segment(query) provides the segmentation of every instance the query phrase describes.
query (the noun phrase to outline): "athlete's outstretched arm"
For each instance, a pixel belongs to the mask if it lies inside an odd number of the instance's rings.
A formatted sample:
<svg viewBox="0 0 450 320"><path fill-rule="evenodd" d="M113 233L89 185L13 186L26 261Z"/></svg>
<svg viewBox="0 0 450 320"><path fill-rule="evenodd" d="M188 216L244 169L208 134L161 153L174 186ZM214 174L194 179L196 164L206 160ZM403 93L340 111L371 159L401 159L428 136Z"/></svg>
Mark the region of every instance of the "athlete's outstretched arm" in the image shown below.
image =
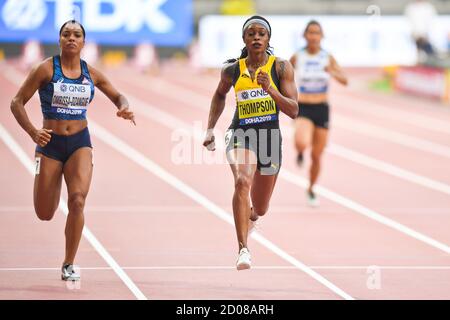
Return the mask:
<svg viewBox="0 0 450 320"><path fill-rule="evenodd" d="M115 105L119 109L116 114L119 117L130 120L136 126L134 114L129 108L129 104L125 96L121 94L101 72L93 67L89 66L89 71L94 82L94 85L100 89Z"/></svg>
<svg viewBox="0 0 450 320"><path fill-rule="evenodd" d="M330 73L330 75L343 85L348 85L348 79L344 73L342 69L337 62L334 57L330 55L330 64L326 69L326 71Z"/></svg>
<svg viewBox="0 0 450 320"><path fill-rule="evenodd" d="M34 142L43 147L52 139L50 133L53 131L46 129L36 129L30 121L25 109L25 105L39 88L50 81L53 72L52 67L52 59L47 59L36 67L32 69L30 73L11 102L10 108L19 125L27 132Z"/></svg>
<svg viewBox="0 0 450 320"><path fill-rule="evenodd" d="M211 103L209 115L208 120L208 124L206 136L203 144L205 147L214 142L215 136L214 138L213 130L215 126L225 107L226 95L228 93L232 86L233 77L235 65L237 62L227 64L227 65L223 67L221 74L221 78L217 88L213 96Z"/></svg>
<svg viewBox="0 0 450 320"><path fill-rule="evenodd" d="M267 93L271 96L282 112L294 119L298 114L297 91L294 78L294 71L292 66L289 61L277 58L276 62L276 68L280 81L280 91L271 86L268 74L264 72L259 72L257 78L258 82Z"/></svg>

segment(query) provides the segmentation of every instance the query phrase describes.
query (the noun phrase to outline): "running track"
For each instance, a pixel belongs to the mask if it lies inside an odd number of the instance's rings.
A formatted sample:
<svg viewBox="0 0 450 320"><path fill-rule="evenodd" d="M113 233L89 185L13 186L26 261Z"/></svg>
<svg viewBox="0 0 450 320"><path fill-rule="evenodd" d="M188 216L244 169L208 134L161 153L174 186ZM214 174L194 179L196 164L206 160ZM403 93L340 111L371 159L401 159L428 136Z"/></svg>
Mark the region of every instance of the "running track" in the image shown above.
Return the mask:
<svg viewBox="0 0 450 320"><path fill-rule="evenodd" d="M233 185L232 176L219 145L215 156L200 147L207 118L210 100L218 80L218 71L200 73L184 64L171 62L164 65L159 77L141 74L126 66L103 70L118 89L128 97L137 119L137 127L116 117L113 106L99 90L89 111L90 129L94 146L94 174L86 208L86 233L81 242L76 263L81 266L82 280L78 287L72 287L59 280L59 266L63 257L65 212L64 202L52 222L39 222L32 209L33 163L33 143L18 125L9 110L9 102L26 75L13 60L0 64L0 102L5 111L0 115L0 174L2 191L0 205L0 299L450 299L450 107L418 98L369 92L363 84L377 73L369 70L349 71L351 86L344 89L333 83L331 94L332 126L330 142L323 160L323 170L317 190L321 199L321 207L313 210L305 205L305 192L308 158L303 169L296 168L292 136L292 123L285 115L281 122L283 134L283 167L272 199L270 212L261 221L261 230L249 241L254 267L251 271L237 272L234 267L237 251L231 208ZM217 140L221 140L233 113L234 98L230 91L226 108L217 127ZM36 94L26 107L35 126L42 120ZM180 164L178 152L181 140L187 144L192 156ZM64 187L62 198L67 199Z"/></svg>

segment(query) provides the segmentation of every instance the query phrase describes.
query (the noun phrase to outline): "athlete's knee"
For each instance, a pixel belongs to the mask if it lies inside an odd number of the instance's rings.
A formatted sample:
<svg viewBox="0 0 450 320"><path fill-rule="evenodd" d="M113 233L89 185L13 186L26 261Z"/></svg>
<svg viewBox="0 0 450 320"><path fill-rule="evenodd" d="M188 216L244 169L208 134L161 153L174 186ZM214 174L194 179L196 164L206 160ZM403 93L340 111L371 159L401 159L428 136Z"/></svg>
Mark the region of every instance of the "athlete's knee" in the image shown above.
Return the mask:
<svg viewBox="0 0 450 320"><path fill-rule="evenodd" d="M255 206L254 204L253 209L254 213L260 217L265 215L268 211L269 207L268 203L267 205L261 205Z"/></svg>
<svg viewBox="0 0 450 320"><path fill-rule="evenodd" d="M36 198L35 196L34 201L34 209L37 216L40 220L45 221L50 221L53 217L58 207L59 201L59 197L56 202L49 199Z"/></svg>
<svg viewBox="0 0 450 320"><path fill-rule="evenodd" d="M69 194L68 205L69 213L82 213L82 212L84 208L86 196L82 193L80 192L76 192L70 195Z"/></svg>
<svg viewBox="0 0 450 320"><path fill-rule="evenodd" d="M240 191L244 191L245 190L249 191L251 187L252 181L251 177L249 175L241 174L240 176L239 174L235 181L235 189Z"/></svg>
<svg viewBox="0 0 450 320"><path fill-rule="evenodd" d="M297 151L301 151L305 150L308 146L308 139L305 139L305 137L299 137L297 136L295 140L295 146L297 150Z"/></svg>
<svg viewBox="0 0 450 320"><path fill-rule="evenodd" d="M301 152L307 148L308 146L308 144L306 140L304 139L300 139L300 138L295 140L295 146L297 150L297 151Z"/></svg>
<svg viewBox="0 0 450 320"><path fill-rule="evenodd" d="M314 164L319 164L321 160L322 152L314 151L314 149L311 153L311 159Z"/></svg>
<svg viewBox="0 0 450 320"><path fill-rule="evenodd" d="M47 209L41 208L36 208L35 206L35 212L38 218L43 221L48 221L52 220L56 210Z"/></svg>

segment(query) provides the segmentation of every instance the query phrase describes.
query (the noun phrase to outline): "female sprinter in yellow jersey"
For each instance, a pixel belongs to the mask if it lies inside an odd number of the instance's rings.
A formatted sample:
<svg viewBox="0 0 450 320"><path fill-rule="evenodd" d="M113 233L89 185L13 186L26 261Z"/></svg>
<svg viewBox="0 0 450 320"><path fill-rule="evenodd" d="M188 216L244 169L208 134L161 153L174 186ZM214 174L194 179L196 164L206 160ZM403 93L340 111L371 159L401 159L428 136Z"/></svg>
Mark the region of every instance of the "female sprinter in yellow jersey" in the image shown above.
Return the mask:
<svg viewBox="0 0 450 320"><path fill-rule="evenodd" d="M327 92L330 77L332 77L342 84L347 85L347 79L333 56L321 48L321 42L323 35L321 26L318 22L313 20L308 23L304 32L304 36L308 45L294 54L290 60L295 69L296 81L298 88L298 97L299 111L297 119L295 121L295 145L298 152L297 162L300 166L303 161L303 152L307 147L312 146L311 156L312 160L310 171L310 181L307 193L308 204L311 206L318 206L319 202L313 188L318 178L320 170L320 163L322 154L327 142L329 125L329 109Z"/></svg>
<svg viewBox="0 0 450 320"><path fill-rule="evenodd" d="M243 24L242 35L245 46L242 51L240 58L229 60L222 70L220 81L212 99L207 133L203 144L211 149L214 142L214 135L213 130L224 108L226 95L233 86L234 88L237 104L233 120L225 136L227 156L234 177L235 187L233 198L233 211L237 235L239 255L236 264L238 270L249 269L251 265L251 259L247 244L247 239L249 231L256 220L267 212L270 200L281 164L281 136L279 126L279 110L294 119L298 113L298 109L293 69L290 63L271 54L269 43L271 35L271 27L267 20L259 16L253 16Z"/></svg>
<svg viewBox="0 0 450 320"><path fill-rule="evenodd" d="M68 213L65 230L66 244L61 279L78 281L80 276L74 269L73 265L84 225L84 207L92 176L92 147L86 117L86 113L94 96L94 87L98 87L118 108L117 116L134 121L134 114L129 108L127 99L116 90L105 76L80 58L80 54L85 42L85 30L79 22L72 19L61 26L59 40L61 54L45 60L32 70L11 103L11 109L20 126L27 132L36 144L36 171L34 185L34 209L40 220L52 220L59 203L63 175L68 191ZM43 117L43 126L40 130L29 121L24 106L38 89Z"/></svg>

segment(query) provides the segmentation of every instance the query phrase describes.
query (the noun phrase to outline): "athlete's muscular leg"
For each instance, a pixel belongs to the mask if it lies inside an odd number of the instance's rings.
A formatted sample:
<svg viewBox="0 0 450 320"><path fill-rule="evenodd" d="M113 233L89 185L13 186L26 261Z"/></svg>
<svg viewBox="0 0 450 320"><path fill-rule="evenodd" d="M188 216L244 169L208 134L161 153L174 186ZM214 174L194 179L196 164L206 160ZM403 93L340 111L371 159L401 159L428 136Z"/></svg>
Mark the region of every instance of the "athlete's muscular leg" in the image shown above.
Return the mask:
<svg viewBox="0 0 450 320"><path fill-rule="evenodd" d="M256 155L253 151L246 149L234 149L229 151L227 157L230 163L230 166L233 173L235 185L235 189L233 197L233 211L239 248L247 247L248 225L250 214L250 199L249 195L257 165L256 162Z"/></svg>
<svg viewBox="0 0 450 320"><path fill-rule="evenodd" d="M62 174L62 170L63 166L62 162L49 158L40 153L36 153L35 156L37 158L33 197L35 211L39 219L44 220L51 220L58 207L61 192Z"/></svg>
<svg viewBox="0 0 450 320"><path fill-rule="evenodd" d="M89 189L91 181L93 168L92 161L92 149L88 147L83 147L74 152L64 166L64 177L67 185L68 193L68 207L69 211L66 223L65 233L66 237L66 254L64 263L73 264L81 237L84 224L84 210L85 202Z"/></svg>
<svg viewBox="0 0 450 320"><path fill-rule="evenodd" d="M328 137L328 129L317 127L314 131L312 148L311 155L312 162L310 170L310 181L309 190L311 191L314 185L317 181L320 172L321 164L321 157L327 143Z"/></svg>
<svg viewBox="0 0 450 320"><path fill-rule="evenodd" d="M268 210L271 197L277 180L278 174L274 175L263 175L257 170L254 176L251 191L251 197L253 208L253 215L252 220L257 220L259 216L263 216Z"/></svg>
<svg viewBox="0 0 450 320"><path fill-rule="evenodd" d="M309 119L302 117L300 117L295 120L295 134L294 136L295 146L298 153L303 153L305 149L311 146L312 140L313 138L314 126L313 122Z"/></svg>

